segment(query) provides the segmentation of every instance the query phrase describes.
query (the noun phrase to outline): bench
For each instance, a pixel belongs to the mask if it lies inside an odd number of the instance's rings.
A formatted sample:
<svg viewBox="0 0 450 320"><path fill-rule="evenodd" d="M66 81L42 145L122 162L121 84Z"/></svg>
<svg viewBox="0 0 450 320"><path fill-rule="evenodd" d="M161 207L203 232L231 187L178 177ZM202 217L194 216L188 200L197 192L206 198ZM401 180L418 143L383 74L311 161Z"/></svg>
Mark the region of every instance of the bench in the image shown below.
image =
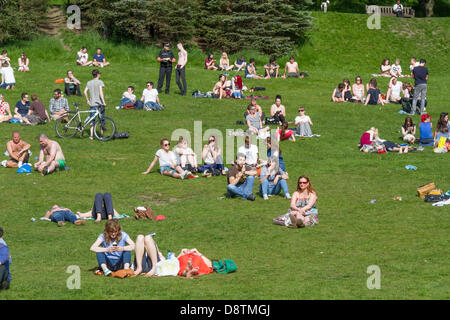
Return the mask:
<svg viewBox="0 0 450 320"><path fill-rule="evenodd" d="M366 13L369 14L373 14L377 12L382 16L396 16L396 15L393 11L393 6L382 6L370 5L366 5ZM415 16L415 10L410 7L403 7L403 16L409 18L414 18Z"/></svg>

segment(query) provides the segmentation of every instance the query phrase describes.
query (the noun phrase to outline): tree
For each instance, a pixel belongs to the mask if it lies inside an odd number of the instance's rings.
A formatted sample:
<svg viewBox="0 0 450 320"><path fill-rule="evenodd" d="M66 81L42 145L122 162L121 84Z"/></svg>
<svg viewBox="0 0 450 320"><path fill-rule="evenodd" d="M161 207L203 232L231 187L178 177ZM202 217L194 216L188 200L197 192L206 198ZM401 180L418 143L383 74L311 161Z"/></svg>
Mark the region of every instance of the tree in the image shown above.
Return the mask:
<svg viewBox="0 0 450 320"><path fill-rule="evenodd" d="M223 50L232 53L244 49L255 49L263 53L278 56L284 55L292 51L295 45L304 38L311 25L311 19L308 12L300 10L307 1L271 0L199 0L201 10L196 24L197 37L204 41L206 48Z"/></svg>

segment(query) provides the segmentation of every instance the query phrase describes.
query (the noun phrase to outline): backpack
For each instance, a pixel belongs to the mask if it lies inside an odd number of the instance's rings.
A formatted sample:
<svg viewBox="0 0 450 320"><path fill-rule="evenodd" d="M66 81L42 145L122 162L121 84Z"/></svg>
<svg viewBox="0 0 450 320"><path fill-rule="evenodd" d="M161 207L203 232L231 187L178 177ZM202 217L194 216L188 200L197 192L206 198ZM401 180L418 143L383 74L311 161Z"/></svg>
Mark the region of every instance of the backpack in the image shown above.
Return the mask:
<svg viewBox="0 0 450 320"><path fill-rule="evenodd" d="M127 132L115 132L114 136L112 137L115 139L120 139L129 138L129 132L125 131Z"/></svg>
<svg viewBox="0 0 450 320"><path fill-rule="evenodd" d="M135 109L134 104L132 103L128 103L124 105L121 107L124 109Z"/></svg>
<svg viewBox="0 0 450 320"><path fill-rule="evenodd" d="M213 259L212 262L213 271L224 274L233 272L237 270L237 266L235 264L233 260L229 259L221 260Z"/></svg>
<svg viewBox="0 0 450 320"><path fill-rule="evenodd" d="M134 210L135 214L135 218L136 220L141 219L148 219L153 220L154 216L154 212L151 208L147 207L136 207Z"/></svg>

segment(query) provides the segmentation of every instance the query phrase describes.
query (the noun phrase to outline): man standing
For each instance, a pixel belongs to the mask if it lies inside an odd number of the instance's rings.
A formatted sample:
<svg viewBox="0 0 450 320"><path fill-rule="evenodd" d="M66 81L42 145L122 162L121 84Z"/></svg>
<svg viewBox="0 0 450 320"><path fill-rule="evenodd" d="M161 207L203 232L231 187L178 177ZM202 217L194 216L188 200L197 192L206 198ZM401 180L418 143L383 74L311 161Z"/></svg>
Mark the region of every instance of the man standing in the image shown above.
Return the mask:
<svg viewBox="0 0 450 320"><path fill-rule="evenodd" d="M66 166L65 158L63 154L62 150L59 144L55 141L49 139L44 133L39 136L40 148L40 152L38 161L34 166L37 171L41 172L44 176L54 171L58 168L61 170L64 170ZM44 157L46 158L44 162Z"/></svg>
<svg viewBox="0 0 450 320"><path fill-rule="evenodd" d="M85 87L84 93L87 103L90 107L90 111L94 111L101 106L101 113L103 117L105 110L106 104L103 91L104 84L102 80L100 80L101 73L98 69L94 69L92 72L93 79L87 82L86 89ZM90 139L93 140L94 138L94 121L92 121L90 127ZM95 112L91 112L91 116L93 116ZM89 99L88 92L89 91L90 98Z"/></svg>
<svg viewBox="0 0 450 320"><path fill-rule="evenodd" d="M66 115L69 110L68 100L64 97L62 97L62 94L60 89L55 89L53 95L49 103L49 109L52 120L56 120L65 115Z"/></svg>
<svg viewBox="0 0 450 320"><path fill-rule="evenodd" d="M11 160L4 160L1 164L5 167L14 168L21 167L23 163L27 163L29 158L29 154L28 150L32 147L26 142L21 140L20 134L18 131L14 131L12 135L12 140L7 142L6 146Z"/></svg>
<svg viewBox="0 0 450 320"><path fill-rule="evenodd" d="M185 97L187 88L186 89L185 70L185 66L187 62L188 56L187 52L183 47L182 43L178 43L177 45L178 51L179 49L178 56L178 63L176 67L176 82L180 90L180 94ZM180 76L183 84L183 86L180 81Z"/></svg>
<svg viewBox="0 0 450 320"><path fill-rule="evenodd" d="M231 197L236 196L241 196L243 200L249 200L254 201L255 197L252 192L253 187L255 178L257 171L253 168L245 165L246 159L245 155L241 153L237 153L236 162L234 166L229 170L228 175L227 196Z"/></svg>
<svg viewBox="0 0 450 320"><path fill-rule="evenodd" d="M164 76L166 79L166 85L165 94L169 94L172 69L172 65L176 60L173 54L170 50L170 43L164 43L164 49L160 51L157 60L160 64L160 69L157 89L160 94L164 81Z"/></svg>
<svg viewBox="0 0 450 320"><path fill-rule="evenodd" d="M415 80L415 84L413 100L412 105L411 115L414 115L416 111L417 99L420 94L420 114L422 115L424 111L427 88L428 70L425 66L426 60L421 58L419 66L414 68L412 72L413 77Z"/></svg>

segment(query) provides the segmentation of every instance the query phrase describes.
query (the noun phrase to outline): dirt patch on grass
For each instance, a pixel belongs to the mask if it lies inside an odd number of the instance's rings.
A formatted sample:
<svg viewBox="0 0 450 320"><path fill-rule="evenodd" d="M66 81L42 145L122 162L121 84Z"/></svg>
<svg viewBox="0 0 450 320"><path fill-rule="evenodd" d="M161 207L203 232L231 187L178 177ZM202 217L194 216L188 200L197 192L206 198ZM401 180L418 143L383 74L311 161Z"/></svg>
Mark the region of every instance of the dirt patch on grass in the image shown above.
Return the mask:
<svg viewBox="0 0 450 320"><path fill-rule="evenodd" d="M149 201L148 202L153 206L166 206L167 204L192 198L194 197L192 196L188 196L183 198L169 197L165 197L162 193L158 192L154 193L142 195L138 195L138 198L144 199Z"/></svg>

